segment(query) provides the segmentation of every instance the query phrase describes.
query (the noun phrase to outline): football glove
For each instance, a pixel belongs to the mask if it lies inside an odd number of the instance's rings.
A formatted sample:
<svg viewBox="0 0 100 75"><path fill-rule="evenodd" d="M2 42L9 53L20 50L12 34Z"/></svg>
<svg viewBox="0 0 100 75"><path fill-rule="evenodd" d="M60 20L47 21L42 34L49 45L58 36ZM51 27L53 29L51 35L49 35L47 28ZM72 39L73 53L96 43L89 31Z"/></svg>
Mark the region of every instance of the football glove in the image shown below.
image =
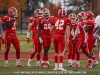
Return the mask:
<svg viewBox="0 0 100 75"><path fill-rule="evenodd" d="M39 41L42 45L43 41L41 37L40 38L39 36Z"/></svg>
<svg viewBox="0 0 100 75"><path fill-rule="evenodd" d="M30 39L28 38L26 38L27 43L31 42L30 41Z"/></svg>

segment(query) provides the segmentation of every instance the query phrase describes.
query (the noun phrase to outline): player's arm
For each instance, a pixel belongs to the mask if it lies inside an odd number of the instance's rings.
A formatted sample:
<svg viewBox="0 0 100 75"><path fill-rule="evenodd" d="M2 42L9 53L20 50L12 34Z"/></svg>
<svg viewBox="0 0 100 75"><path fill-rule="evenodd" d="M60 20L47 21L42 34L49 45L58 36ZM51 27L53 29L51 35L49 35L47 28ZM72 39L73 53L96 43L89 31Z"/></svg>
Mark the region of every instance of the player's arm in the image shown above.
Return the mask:
<svg viewBox="0 0 100 75"><path fill-rule="evenodd" d="M72 20L68 19L67 28L66 27L67 31L66 29L67 33L67 43L69 43L70 31L70 27L71 21Z"/></svg>
<svg viewBox="0 0 100 75"><path fill-rule="evenodd" d="M30 36L30 34L32 27L33 26L28 24L27 36L28 39Z"/></svg>
<svg viewBox="0 0 100 75"><path fill-rule="evenodd" d="M26 40L28 44L30 41L29 36L30 38L30 33L32 29L32 23L29 23L28 26L27 35L27 37Z"/></svg>
<svg viewBox="0 0 100 75"><path fill-rule="evenodd" d="M5 21L8 27L10 28L14 25L14 21L15 22L17 18L12 18L14 19L9 20L11 19Z"/></svg>
<svg viewBox="0 0 100 75"><path fill-rule="evenodd" d="M14 23L17 18L9 18L8 16L4 16L3 18L3 22L5 22L7 26L7 27L11 28L14 24Z"/></svg>
<svg viewBox="0 0 100 75"><path fill-rule="evenodd" d="M42 25L43 24L39 23L38 28L38 36L41 37L41 33Z"/></svg>
<svg viewBox="0 0 100 75"><path fill-rule="evenodd" d="M2 26L1 24L0 27L0 33L3 40L4 38Z"/></svg>
<svg viewBox="0 0 100 75"><path fill-rule="evenodd" d="M54 27L55 27L53 23L50 31L52 37L53 35Z"/></svg>
<svg viewBox="0 0 100 75"><path fill-rule="evenodd" d="M0 25L0 32L2 40L2 44L4 44L4 37L3 32L2 25Z"/></svg>
<svg viewBox="0 0 100 75"><path fill-rule="evenodd" d="M38 31L39 41L42 45L43 41L41 37L41 36L42 24L40 22L38 26Z"/></svg>
<svg viewBox="0 0 100 75"><path fill-rule="evenodd" d="M67 31L66 29L67 33L67 42L69 42L70 32L70 25L67 25Z"/></svg>

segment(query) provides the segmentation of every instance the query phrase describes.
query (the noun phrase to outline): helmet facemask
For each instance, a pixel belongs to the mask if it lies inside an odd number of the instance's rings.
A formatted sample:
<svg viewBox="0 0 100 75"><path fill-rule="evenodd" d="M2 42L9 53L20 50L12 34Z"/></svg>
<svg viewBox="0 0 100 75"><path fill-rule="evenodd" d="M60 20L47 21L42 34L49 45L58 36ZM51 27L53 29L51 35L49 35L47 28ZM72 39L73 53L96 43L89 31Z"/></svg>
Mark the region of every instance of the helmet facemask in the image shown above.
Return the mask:
<svg viewBox="0 0 100 75"><path fill-rule="evenodd" d="M82 21L83 19L84 18L80 15L77 15L77 19L78 21Z"/></svg>
<svg viewBox="0 0 100 75"><path fill-rule="evenodd" d="M44 12L43 15L44 18L47 19L50 17L50 13L48 12Z"/></svg>
<svg viewBox="0 0 100 75"><path fill-rule="evenodd" d="M18 12L13 12L13 17L16 18L18 17Z"/></svg>
<svg viewBox="0 0 100 75"><path fill-rule="evenodd" d="M70 18L73 24L74 23L76 22L76 18Z"/></svg>

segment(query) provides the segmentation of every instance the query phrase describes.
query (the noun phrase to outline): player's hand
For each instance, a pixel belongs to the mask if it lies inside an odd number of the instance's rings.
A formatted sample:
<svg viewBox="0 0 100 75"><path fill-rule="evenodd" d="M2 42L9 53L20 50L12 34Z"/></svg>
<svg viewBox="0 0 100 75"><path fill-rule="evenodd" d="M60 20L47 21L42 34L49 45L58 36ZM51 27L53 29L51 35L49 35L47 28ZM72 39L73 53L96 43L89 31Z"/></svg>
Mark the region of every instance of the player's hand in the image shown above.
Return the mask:
<svg viewBox="0 0 100 75"><path fill-rule="evenodd" d="M31 42L30 41L30 39L28 38L26 38L27 43Z"/></svg>
<svg viewBox="0 0 100 75"><path fill-rule="evenodd" d="M41 37L40 38L39 36L39 41L42 45L43 41Z"/></svg>
<svg viewBox="0 0 100 75"><path fill-rule="evenodd" d="M2 39L2 43L4 46L4 39Z"/></svg>

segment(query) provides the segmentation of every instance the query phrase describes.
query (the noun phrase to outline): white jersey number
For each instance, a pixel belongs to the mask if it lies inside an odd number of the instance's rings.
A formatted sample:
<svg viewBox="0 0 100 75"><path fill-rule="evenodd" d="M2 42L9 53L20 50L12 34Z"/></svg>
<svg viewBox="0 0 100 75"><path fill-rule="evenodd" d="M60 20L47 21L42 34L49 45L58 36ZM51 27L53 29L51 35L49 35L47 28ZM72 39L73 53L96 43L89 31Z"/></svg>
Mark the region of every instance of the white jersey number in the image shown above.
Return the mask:
<svg viewBox="0 0 100 75"><path fill-rule="evenodd" d="M79 33L77 28L76 30L75 28L75 32L74 29L72 29L71 32L72 36L76 36L74 35Z"/></svg>
<svg viewBox="0 0 100 75"><path fill-rule="evenodd" d="M51 29L51 24L44 24L44 29Z"/></svg>
<svg viewBox="0 0 100 75"><path fill-rule="evenodd" d="M56 27L56 29L63 30L64 20L57 20L55 25Z"/></svg>
<svg viewBox="0 0 100 75"><path fill-rule="evenodd" d="M14 22L14 24L12 28L12 30L16 30L16 22Z"/></svg>

